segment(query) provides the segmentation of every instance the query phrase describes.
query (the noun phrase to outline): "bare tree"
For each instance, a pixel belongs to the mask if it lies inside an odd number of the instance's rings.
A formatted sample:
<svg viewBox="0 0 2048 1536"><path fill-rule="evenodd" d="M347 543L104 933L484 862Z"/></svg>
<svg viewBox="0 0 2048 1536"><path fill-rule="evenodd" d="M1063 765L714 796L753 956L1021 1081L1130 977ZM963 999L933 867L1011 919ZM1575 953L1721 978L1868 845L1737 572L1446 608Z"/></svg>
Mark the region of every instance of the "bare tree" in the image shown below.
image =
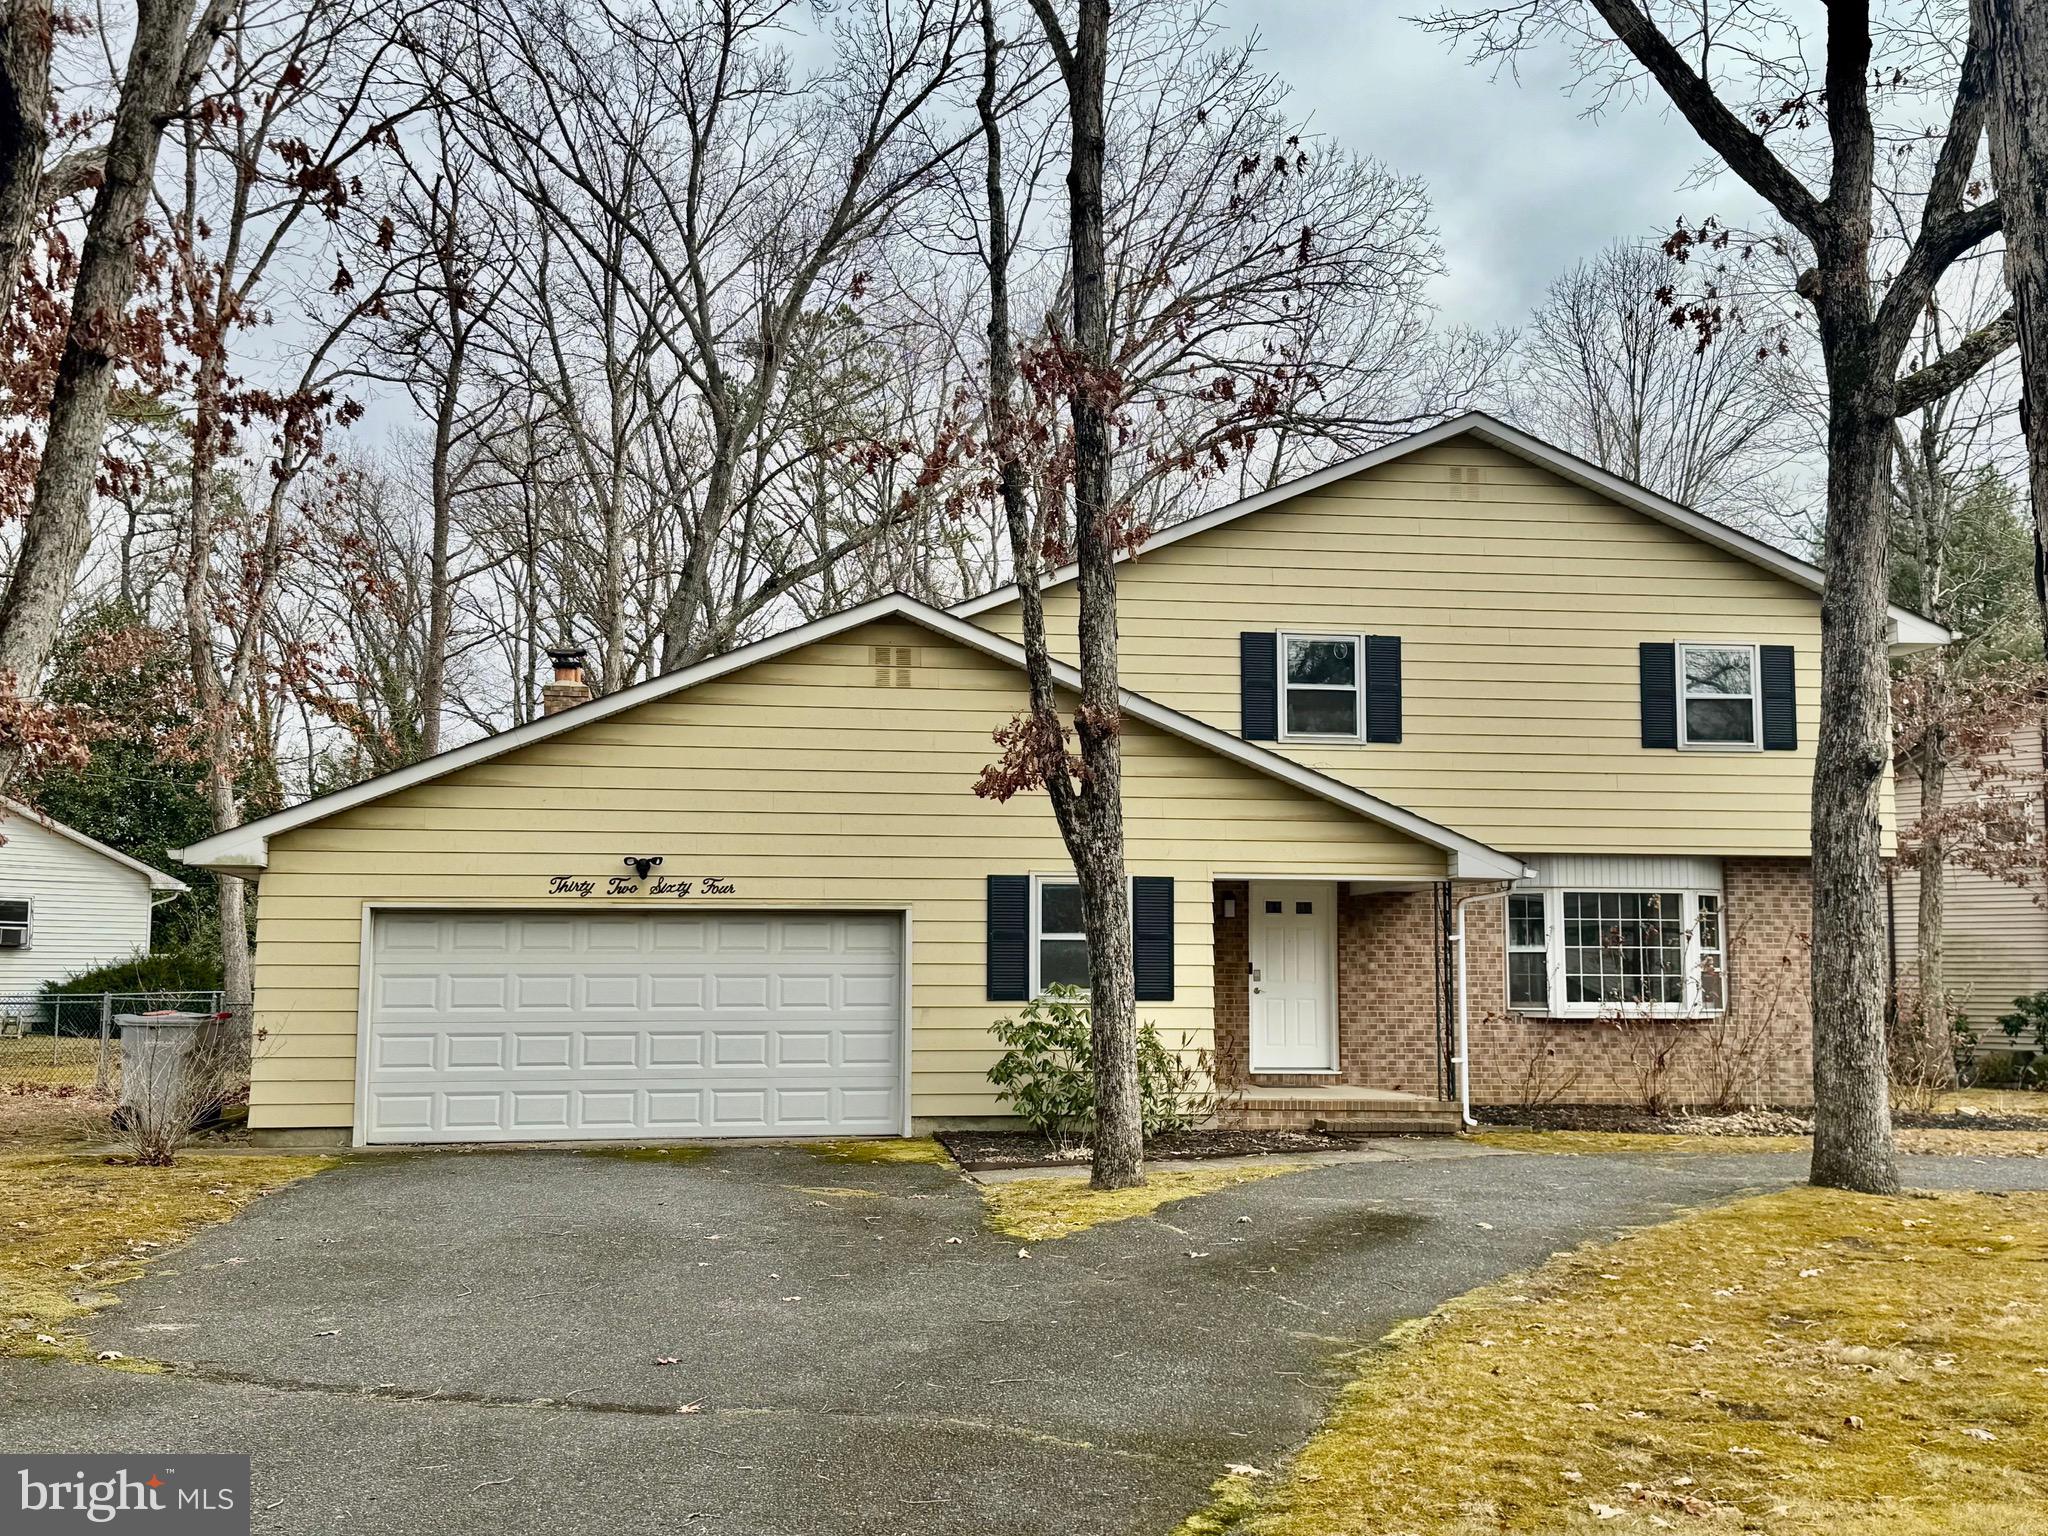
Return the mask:
<svg viewBox="0 0 2048 1536"><path fill-rule="evenodd" d="M195 21L192 0L138 0L126 71L118 92L99 186L91 206L32 499L15 563L0 605L0 684L23 696L33 691L48 657L90 539L92 497L114 380L126 349L124 315L136 285L138 233L148 216L161 137L167 124L185 108L217 41L234 13L235 0L207 0Z"/></svg>
<svg viewBox="0 0 2048 1536"><path fill-rule="evenodd" d="M986 143L990 289L989 350L989 424L1021 606L1029 690L1028 712L1007 730L1005 762L985 772L978 791L1000 800L1023 788L1044 788L1075 870L1088 940L1095 1088L1092 1187L1128 1188L1144 1181L1130 905L1123 830L1115 561L1124 539L1125 512L1112 490L1111 418L1116 402L1104 228L1105 96L1111 14L1107 0L1078 0L1072 32L1047 0L1031 2L1066 89L1070 148L1067 178L1071 332L1048 362L1059 370L1071 425L1070 485L1079 600L1080 698L1072 717L1073 754L1059 707L1040 591L1046 533L1043 496L1033 517L1013 403L1015 374L1008 308L1009 216L1004 194L997 98L999 48L991 0L982 0L983 82L977 106Z"/></svg>
<svg viewBox="0 0 2048 1536"><path fill-rule="evenodd" d="M1520 340L1520 370L1510 390L1518 420L1617 474L1682 504L1750 522L1769 515L1783 490L1781 473L1792 454L1786 429L1791 410L1780 379L1777 352L1769 346L1701 346L1669 321L1675 264L1655 250L1618 242L1557 278Z"/></svg>
<svg viewBox="0 0 2048 1536"><path fill-rule="evenodd" d="M1983 755L1984 708L1963 706L1977 693L1966 685L1987 665L2010 656L2016 552L1997 538L2010 493L1990 465L1995 429L2009 402L1994 369L1987 369L1962 388L1924 404L1914 417L1894 423L1893 490L1902 597L1956 635L1955 641L1913 662L1894 694L1906 710L1896 721L1895 755L1918 777L1919 801L1912 829L1901 829L1919 874L1916 944L1915 1020L1900 1022L1902 1031L1918 1030L1910 1050L1895 1042L1892 1059L1909 1067L1919 1088L1953 1086L1954 1067L1945 965L1945 872L1951 860L1953 838L1948 809L1950 771L1965 759ZM1921 366L1946 352L1987 317L1980 311L1956 322L1937 297L1929 302L1915 354Z"/></svg>
<svg viewBox="0 0 2048 1536"><path fill-rule="evenodd" d="M974 133L948 121L941 107L965 65L966 0L918 0L903 8L863 2L835 19L828 63L801 80L774 41L791 0L748 0L732 5L663 4L627 20L608 11L493 4L445 45L466 92L462 121L474 150L571 244L604 261L592 207L607 207L633 246L641 304L657 303L676 320L660 334L665 363L683 385L668 419L695 461L671 483L692 488L663 509L677 527L679 563L662 615L661 667L669 670L723 647L745 622L873 534L873 529L738 595L721 589L721 559L758 507L759 491L791 469L770 430L805 328L822 309L855 298L865 285L856 261Z"/></svg>
<svg viewBox="0 0 2048 1536"><path fill-rule="evenodd" d="M1924 367L1900 372L1920 317L1943 272L2000 229L1998 202L1973 202L1986 101L1986 40L1975 30L1951 64L1946 38L1892 31L1864 0L1828 6L1817 74L1806 63L1802 39L1783 14L1716 0L1530 0L1442 14L1431 25L1508 59L1541 37L1563 36L1577 48L1583 71L1613 95L1639 90L1647 80L1691 125L1716 158L1770 205L1811 253L1797 292L1809 305L1828 386L1821 721L1813 789L1815 1183L1889 1193L1899 1178L1887 1103L1881 805L1891 744L1887 666L1888 476L1893 421L1956 387L2013 342L2013 318L2003 315ZM1939 145L1925 186L1906 191L1884 182L1889 209L1909 205L1918 222L1898 251L1880 245L1879 179L1901 160L1882 142L1874 107L1908 99L1931 101L1938 124L1915 124L1905 138ZM1706 295L1683 312L1708 340L1726 314L1714 295Z"/></svg>

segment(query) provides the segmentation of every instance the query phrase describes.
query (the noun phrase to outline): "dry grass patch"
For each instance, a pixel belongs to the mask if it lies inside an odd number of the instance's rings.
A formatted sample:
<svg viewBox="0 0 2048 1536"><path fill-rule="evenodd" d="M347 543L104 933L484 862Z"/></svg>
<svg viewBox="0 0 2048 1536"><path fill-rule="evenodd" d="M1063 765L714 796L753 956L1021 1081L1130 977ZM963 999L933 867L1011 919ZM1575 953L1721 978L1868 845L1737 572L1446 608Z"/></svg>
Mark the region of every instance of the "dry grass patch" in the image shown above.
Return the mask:
<svg viewBox="0 0 2048 1536"><path fill-rule="evenodd" d="M2048 1195L1879 1199L1802 1188L1740 1202L1554 1259L1534 1273L1464 1297L1370 1353L1326 1426L1277 1480L1226 1479L1216 1505L1182 1529L1262 1536L1556 1532L1766 1531L1775 1536L1916 1536L2048 1532Z"/></svg>
<svg viewBox="0 0 2048 1536"><path fill-rule="evenodd" d="M1509 1150L1563 1154L1600 1155L1622 1152L1733 1154L1811 1151L1811 1137L1796 1135L1735 1136L1681 1135L1644 1132L1557 1131L1505 1128L1471 1133L1465 1138L1480 1144Z"/></svg>
<svg viewBox="0 0 2048 1536"><path fill-rule="evenodd" d="M1939 1114L2025 1115L2048 1118L2048 1092L2020 1090L1982 1089L1971 1088L1945 1092L1936 1096L1932 1111Z"/></svg>
<svg viewBox="0 0 2048 1536"><path fill-rule="evenodd" d="M106 1289L138 1277L149 1262L202 1228L230 1218L253 1200L330 1165L332 1159L306 1156L186 1155L170 1168L148 1168L85 1156L0 1155L0 1355L83 1355L89 1346L66 1325L114 1300Z"/></svg>
<svg viewBox="0 0 2048 1536"><path fill-rule="evenodd" d="M987 1225L998 1233L1029 1242L1046 1242L1103 1224L1152 1214L1165 1204L1298 1170L1306 1165L1294 1161L1242 1166L1153 1169L1141 1187L1104 1193L1090 1189L1085 1177L1041 1178L996 1181L982 1186Z"/></svg>
<svg viewBox="0 0 2048 1536"><path fill-rule="evenodd" d="M1799 1135L1681 1135L1641 1132L1559 1131L1506 1128L1471 1133L1466 1139L1505 1150L1570 1155L1606 1155L1618 1153L1643 1153L1727 1155L1786 1152L1810 1153L1812 1137ZM2048 1132L1947 1129L1900 1129L1895 1134L1898 1150L1905 1154L1993 1157L2048 1157Z"/></svg>
<svg viewBox="0 0 2048 1536"><path fill-rule="evenodd" d="M1921 1128L1896 1131L1897 1150L1906 1154L2037 1158L2048 1157L2048 1132L2028 1131L2007 1131Z"/></svg>
<svg viewBox="0 0 2048 1536"><path fill-rule="evenodd" d="M943 1148L931 1137L852 1139L801 1143L802 1147L818 1157L834 1161L867 1164L916 1164L951 1166L951 1160Z"/></svg>

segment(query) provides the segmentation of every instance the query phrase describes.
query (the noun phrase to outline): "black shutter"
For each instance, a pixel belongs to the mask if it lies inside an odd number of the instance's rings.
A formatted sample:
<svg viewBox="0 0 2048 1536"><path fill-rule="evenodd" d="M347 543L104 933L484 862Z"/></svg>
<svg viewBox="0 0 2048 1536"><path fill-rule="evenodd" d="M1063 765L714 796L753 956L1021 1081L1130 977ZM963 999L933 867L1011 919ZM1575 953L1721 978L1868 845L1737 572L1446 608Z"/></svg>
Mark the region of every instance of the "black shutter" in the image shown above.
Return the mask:
<svg viewBox="0 0 2048 1536"><path fill-rule="evenodd" d="M1365 738L1370 743L1399 743L1402 739L1402 669L1400 636L1366 636L1365 679L1366 729Z"/></svg>
<svg viewBox="0 0 2048 1536"><path fill-rule="evenodd" d="M1277 635L1273 632L1245 632L1240 635L1241 738L1250 741L1269 741L1277 739L1278 714L1277 693Z"/></svg>
<svg viewBox="0 0 2048 1536"><path fill-rule="evenodd" d="M1795 750L1798 745L1796 714L1795 653L1792 646L1765 645L1760 647L1762 745L1765 750Z"/></svg>
<svg viewBox="0 0 2048 1536"><path fill-rule="evenodd" d="M1132 881L1133 937L1135 998L1142 1003L1174 1000L1174 882L1171 877L1137 876Z"/></svg>
<svg viewBox="0 0 2048 1536"><path fill-rule="evenodd" d="M1676 649L1675 644L1643 642L1639 647L1641 745L1645 748L1676 748L1678 744L1677 710Z"/></svg>
<svg viewBox="0 0 2048 1536"><path fill-rule="evenodd" d="M987 999L991 1001L1026 1001L1029 990L1029 927L1030 877L1022 875L990 875L987 879L987 917L986 972Z"/></svg>

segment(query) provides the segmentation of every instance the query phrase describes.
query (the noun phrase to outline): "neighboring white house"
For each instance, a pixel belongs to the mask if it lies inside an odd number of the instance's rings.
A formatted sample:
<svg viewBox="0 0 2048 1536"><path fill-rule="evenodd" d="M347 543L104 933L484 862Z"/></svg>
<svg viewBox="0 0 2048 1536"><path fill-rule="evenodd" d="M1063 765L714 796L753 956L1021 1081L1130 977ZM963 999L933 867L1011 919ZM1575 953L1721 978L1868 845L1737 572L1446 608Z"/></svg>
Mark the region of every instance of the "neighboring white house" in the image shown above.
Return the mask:
<svg viewBox="0 0 2048 1536"><path fill-rule="evenodd" d="M0 994L0 999L33 994L46 983L150 950L151 909L158 900L188 890L184 883L13 800L0 799Z"/></svg>

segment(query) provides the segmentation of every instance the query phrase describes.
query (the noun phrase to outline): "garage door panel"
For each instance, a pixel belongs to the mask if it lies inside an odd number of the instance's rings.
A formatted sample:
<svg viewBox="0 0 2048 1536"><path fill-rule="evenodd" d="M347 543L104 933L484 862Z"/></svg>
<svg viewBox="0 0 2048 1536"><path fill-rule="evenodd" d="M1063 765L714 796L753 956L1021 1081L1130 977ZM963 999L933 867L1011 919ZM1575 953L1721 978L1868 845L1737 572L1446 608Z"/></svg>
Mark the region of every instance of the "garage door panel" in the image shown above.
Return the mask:
<svg viewBox="0 0 2048 1536"><path fill-rule="evenodd" d="M652 1068L701 1066L704 1061L704 1036L700 1033L651 1032L646 1036L648 1044L648 1065Z"/></svg>
<svg viewBox="0 0 2048 1536"><path fill-rule="evenodd" d="M655 974L650 979L650 1005L653 1010L701 1012L704 1006L705 978L701 975L675 975Z"/></svg>
<svg viewBox="0 0 2048 1536"><path fill-rule="evenodd" d="M435 1036L428 1034L386 1034L377 1039L373 1053L373 1062L381 1071L432 1069L435 1065Z"/></svg>
<svg viewBox="0 0 2048 1536"><path fill-rule="evenodd" d="M451 1034L445 1037L444 1059L441 1064L450 1070L478 1069L483 1070L501 1070L505 1064L506 1037L499 1033L485 1034Z"/></svg>
<svg viewBox="0 0 2048 1536"><path fill-rule="evenodd" d="M412 1012L432 1013L440 1011L441 998L438 978L432 975L385 975L379 974L375 990L377 1006L385 1013Z"/></svg>
<svg viewBox="0 0 2048 1536"><path fill-rule="evenodd" d="M640 1036L636 1033L594 1033L586 1031L577 1037L580 1048L579 1066L585 1068L631 1067L638 1065Z"/></svg>
<svg viewBox="0 0 2048 1536"><path fill-rule="evenodd" d="M544 918L511 914L395 914L379 918L375 933L365 1136L372 1141L592 1139L671 1135L890 1134L901 1130L901 926L894 916L869 915L660 913Z"/></svg>

